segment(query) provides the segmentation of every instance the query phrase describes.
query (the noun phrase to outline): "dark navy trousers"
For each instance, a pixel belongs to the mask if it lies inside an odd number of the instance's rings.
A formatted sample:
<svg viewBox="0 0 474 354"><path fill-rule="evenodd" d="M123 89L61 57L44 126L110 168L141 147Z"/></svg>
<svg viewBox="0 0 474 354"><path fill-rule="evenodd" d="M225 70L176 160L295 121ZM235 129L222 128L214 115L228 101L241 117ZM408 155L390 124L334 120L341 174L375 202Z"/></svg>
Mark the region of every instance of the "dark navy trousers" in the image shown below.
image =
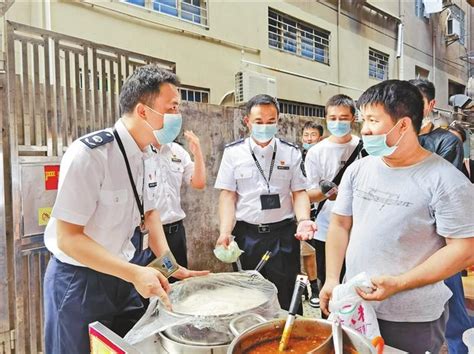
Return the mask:
<svg viewBox="0 0 474 354"><path fill-rule="evenodd" d="M90 353L88 330L88 324L95 321L99 321L116 333L123 337L143 315L146 310L146 306L132 284L113 276L104 274L85 267L79 267L64 263L52 257L46 270L44 282L45 338L45 354L82 353ZM131 241L137 249L130 263L141 265L146 265L155 257L149 248L144 251L138 249L140 233L137 226Z"/></svg>
<svg viewBox="0 0 474 354"><path fill-rule="evenodd" d="M255 225L248 224L241 221L237 221L232 234L236 237L235 241L244 252L240 257L243 270L249 270L254 269L259 262L262 256L267 250L272 252L270 259L261 271L262 275L276 286L278 290L278 298L280 305L283 309L288 311L295 284L296 278L300 271L300 241L295 238L296 226L295 221L290 220L281 222L278 227L273 227L269 224L270 232L266 233L260 233ZM302 315L302 306L298 311Z"/></svg>
<svg viewBox="0 0 474 354"><path fill-rule="evenodd" d="M462 336L463 332L472 327L471 321L466 309L461 274L459 273L445 280L445 283L453 293L452 297L448 300L449 310L449 315L446 327L445 337L448 345L449 354L468 354L468 349L462 341Z"/></svg>
<svg viewBox="0 0 474 354"><path fill-rule="evenodd" d="M116 277L104 274L85 267L80 267L64 263L52 257L49 262L45 275L44 284L45 339L45 354L84 354L90 352L90 348L88 332L88 324L95 321L99 321L121 336L125 335L143 314L145 310L138 294L131 283L126 282Z"/></svg>

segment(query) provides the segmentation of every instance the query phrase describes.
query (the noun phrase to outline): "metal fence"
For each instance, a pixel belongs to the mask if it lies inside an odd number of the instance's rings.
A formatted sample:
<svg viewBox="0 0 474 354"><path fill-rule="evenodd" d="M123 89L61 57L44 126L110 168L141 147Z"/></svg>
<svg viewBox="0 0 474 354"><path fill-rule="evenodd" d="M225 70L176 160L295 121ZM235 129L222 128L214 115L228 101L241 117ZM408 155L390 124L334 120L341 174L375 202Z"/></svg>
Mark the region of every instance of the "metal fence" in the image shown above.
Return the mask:
<svg viewBox="0 0 474 354"><path fill-rule="evenodd" d="M151 62L175 72L175 63L116 48L8 21L6 30L7 52L7 69L0 82L0 92L3 98L0 104L1 126L3 132L0 149L3 160L0 169L2 185L0 218L5 220L0 225L0 353L32 353L41 352L43 347L42 280L49 257L43 243L43 233L50 209L55 198L56 190L46 188L47 173L46 166L57 166L67 146L81 135L112 125L119 115L118 95L125 78L137 67Z"/></svg>

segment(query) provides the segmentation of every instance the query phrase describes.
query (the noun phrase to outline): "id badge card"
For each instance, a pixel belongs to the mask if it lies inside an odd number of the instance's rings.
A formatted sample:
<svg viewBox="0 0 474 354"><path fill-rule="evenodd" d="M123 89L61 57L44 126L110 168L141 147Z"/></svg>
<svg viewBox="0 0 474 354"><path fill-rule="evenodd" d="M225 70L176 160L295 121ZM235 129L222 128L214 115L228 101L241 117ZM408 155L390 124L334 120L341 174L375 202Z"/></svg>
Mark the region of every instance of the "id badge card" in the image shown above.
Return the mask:
<svg viewBox="0 0 474 354"><path fill-rule="evenodd" d="M143 251L149 248L149 232L144 225L141 225L140 228L140 235L139 248L142 252Z"/></svg>
<svg viewBox="0 0 474 354"><path fill-rule="evenodd" d="M260 195L261 205L261 209L263 210L278 209L281 207L280 201L279 194L266 194L264 195Z"/></svg>
<svg viewBox="0 0 474 354"><path fill-rule="evenodd" d="M157 258L146 266L151 267L152 267L156 269L162 273L166 278L168 278L175 272L179 269L179 266L175 259L173 255L169 250L165 254Z"/></svg>

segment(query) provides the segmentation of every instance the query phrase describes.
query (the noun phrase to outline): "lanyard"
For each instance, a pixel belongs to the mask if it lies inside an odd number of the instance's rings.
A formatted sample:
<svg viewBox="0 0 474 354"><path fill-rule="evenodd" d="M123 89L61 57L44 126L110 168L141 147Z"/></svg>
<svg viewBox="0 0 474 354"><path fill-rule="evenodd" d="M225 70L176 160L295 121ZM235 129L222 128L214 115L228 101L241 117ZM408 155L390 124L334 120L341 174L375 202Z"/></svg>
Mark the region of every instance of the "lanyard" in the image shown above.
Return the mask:
<svg viewBox="0 0 474 354"><path fill-rule="evenodd" d="M275 145L272 157L268 179L265 177L264 172L253 151L251 147L250 140L249 138L249 147L251 154L260 173L264 179L267 185L267 189L269 194L270 194L270 185L269 185L273 170L276 156L277 148L277 143L275 140Z"/></svg>
<svg viewBox="0 0 474 354"><path fill-rule="evenodd" d="M116 139L120 149L124 158L128 174L132 188L134 194L138 209L139 209L141 221L140 224L140 229L143 231L145 228L144 222L145 220L144 211L144 207L143 203L141 203L131 171L130 165L122 142L120 137L115 128L114 127L113 132L113 133Z"/></svg>

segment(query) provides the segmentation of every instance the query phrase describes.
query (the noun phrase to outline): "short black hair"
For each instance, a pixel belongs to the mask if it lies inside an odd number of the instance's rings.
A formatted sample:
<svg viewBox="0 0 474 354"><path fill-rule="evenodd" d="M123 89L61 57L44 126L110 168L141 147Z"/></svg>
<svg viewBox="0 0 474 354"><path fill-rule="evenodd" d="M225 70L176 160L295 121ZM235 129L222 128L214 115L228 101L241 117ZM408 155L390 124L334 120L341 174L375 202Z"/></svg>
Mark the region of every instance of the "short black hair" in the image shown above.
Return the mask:
<svg viewBox="0 0 474 354"><path fill-rule="evenodd" d="M466 131L462 125L462 124L456 121L454 121L449 125L448 129L456 132L461 135L461 139L463 143L466 141Z"/></svg>
<svg viewBox="0 0 474 354"><path fill-rule="evenodd" d="M326 115L328 110L330 106L334 107L335 106L343 106L349 108L353 116L354 115L355 115L356 110L356 106L354 100L350 97L346 95L342 94L332 96L326 103L325 109Z"/></svg>
<svg viewBox="0 0 474 354"><path fill-rule="evenodd" d="M265 105L272 105L276 108L277 112L278 115L280 111L279 106L279 104L276 98L266 94L258 94L250 99L245 106L245 114L246 116L250 115L251 110L254 106Z"/></svg>
<svg viewBox="0 0 474 354"><path fill-rule="evenodd" d="M322 136L323 136L324 131L323 126L311 121L307 121L304 125L302 131L303 131L306 129L314 129L318 131L321 137Z"/></svg>
<svg viewBox="0 0 474 354"><path fill-rule="evenodd" d="M410 82L410 83L418 88L422 94L424 98L426 98L428 102L432 101L435 97L435 88L434 84L430 81L426 79L413 79L408 81Z"/></svg>
<svg viewBox="0 0 474 354"><path fill-rule="evenodd" d="M125 81L120 92L120 110L121 114L132 112L138 103L143 103L148 105L152 105L152 100L159 94L161 85L165 83L171 84L178 87L180 84L178 77L172 72L153 64L138 67Z"/></svg>
<svg viewBox="0 0 474 354"><path fill-rule="evenodd" d="M386 113L390 115L395 122L404 117L410 117L416 133L419 133L423 117L424 104L421 92L418 88L407 81L397 80L386 80L376 85L372 86L364 92L358 100L358 104L360 108L370 105L382 105Z"/></svg>

